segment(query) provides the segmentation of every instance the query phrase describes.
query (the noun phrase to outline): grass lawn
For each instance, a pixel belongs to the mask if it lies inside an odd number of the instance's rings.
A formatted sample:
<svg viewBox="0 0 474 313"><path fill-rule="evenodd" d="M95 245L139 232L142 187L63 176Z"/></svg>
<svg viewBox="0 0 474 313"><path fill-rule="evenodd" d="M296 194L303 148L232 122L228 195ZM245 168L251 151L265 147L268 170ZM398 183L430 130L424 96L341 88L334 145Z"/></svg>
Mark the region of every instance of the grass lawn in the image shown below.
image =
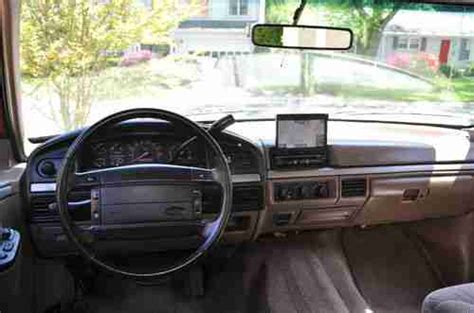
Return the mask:
<svg viewBox="0 0 474 313"><path fill-rule="evenodd" d="M459 101L466 102L474 102L474 79L470 78L461 78L457 79L453 79L451 83L452 88L455 94Z"/></svg>
<svg viewBox="0 0 474 313"><path fill-rule="evenodd" d="M419 101L449 101L474 102L474 79L466 78L460 78L449 80L445 78L439 78L435 80L435 84L432 91L419 91L406 89L371 87L366 85L326 83L319 83L313 87L312 94L322 94L345 98L360 98L378 100L386 100L410 102ZM299 86L264 86L254 90L257 93L271 93L283 96L286 95L296 95L301 94L301 90Z"/></svg>
<svg viewBox="0 0 474 313"><path fill-rule="evenodd" d="M101 72L92 77L94 87L92 91L93 101L109 101L146 96L158 96L169 91L180 87L185 88L189 86L198 77L197 66L191 62L162 59L127 67L120 66L107 68ZM22 88L25 95L33 97L37 99L46 99L49 97L55 97L56 93L52 86L44 83L45 79L22 79Z"/></svg>

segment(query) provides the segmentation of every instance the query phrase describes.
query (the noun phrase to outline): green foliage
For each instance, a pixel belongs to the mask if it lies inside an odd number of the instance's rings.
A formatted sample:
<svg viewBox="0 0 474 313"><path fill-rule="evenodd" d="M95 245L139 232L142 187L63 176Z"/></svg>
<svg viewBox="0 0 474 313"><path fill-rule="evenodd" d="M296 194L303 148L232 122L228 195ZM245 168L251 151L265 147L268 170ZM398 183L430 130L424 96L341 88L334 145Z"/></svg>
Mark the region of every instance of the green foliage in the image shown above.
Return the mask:
<svg viewBox="0 0 474 313"><path fill-rule="evenodd" d="M265 18L268 23L285 24L292 24L294 12L301 2L298 0L266 0L265 3ZM316 5L308 3L305 8L300 19L299 24L314 24L317 20L315 15L316 11Z"/></svg>
<svg viewBox="0 0 474 313"><path fill-rule="evenodd" d="M276 46L282 46L283 27L259 27L255 29L254 34L254 41L261 44L265 45Z"/></svg>
<svg viewBox="0 0 474 313"><path fill-rule="evenodd" d="M325 7L328 11L328 19L331 25L350 28L354 34L354 41L358 54L375 56L382 32L385 26L402 6L402 2L393 1L363 0L355 0L353 1L338 1Z"/></svg>
<svg viewBox="0 0 474 313"><path fill-rule="evenodd" d="M310 24L314 25L327 23L332 26L351 28L353 32L358 54L367 55L375 55L378 45L381 32L385 26L402 6L402 2L385 0L319 0L317 1L308 1L300 19L300 24ZM266 18L269 23L291 23L295 9L299 6L299 1L295 0L270 0L266 2Z"/></svg>
<svg viewBox="0 0 474 313"><path fill-rule="evenodd" d="M464 71L463 75L467 77L474 77L474 63L471 63L468 68Z"/></svg>
<svg viewBox="0 0 474 313"><path fill-rule="evenodd" d="M109 55L125 50L135 43L146 43L147 38L151 38L150 43L168 43L171 30L190 13L194 3L184 5L172 0L155 0L152 9L143 7L137 0L110 0L106 1L86 0L23 0L21 15L21 74L26 79L43 82L48 88L52 87L59 101L49 101L55 120L66 130L74 129L87 123L88 118L96 86L95 79L105 68L118 65L118 59Z"/></svg>
<svg viewBox="0 0 474 313"><path fill-rule="evenodd" d="M454 67L453 67L447 64L441 64L439 68L439 72L448 78L457 78L461 76L461 72Z"/></svg>
<svg viewBox="0 0 474 313"><path fill-rule="evenodd" d="M53 80L64 75L71 76L81 75L102 69L106 60L105 51L121 50L125 49L140 38L143 28L135 26L140 24L140 13L133 0L112 0L102 4L97 4L93 1L85 0L72 1L24 0L21 15L21 41L22 74L33 77L47 77Z"/></svg>
<svg viewBox="0 0 474 313"><path fill-rule="evenodd" d="M144 32L141 43L148 44L172 44L171 35L171 30L176 29L182 21L198 13L202 9L201 5L203 1L197 0L190 0L183 4L183 1L169 0L153 0L151 10L144 10L143 16Z"/></svg>
<svg viewBox="0 0 474 313"><path fill-rule="evenodd" d="M268 0L264 2L266 6L265 11L265 18L268 23L287 24L291 23L292 21L293 14L295 10L299 5L299 1L295 0Z"/></svg>

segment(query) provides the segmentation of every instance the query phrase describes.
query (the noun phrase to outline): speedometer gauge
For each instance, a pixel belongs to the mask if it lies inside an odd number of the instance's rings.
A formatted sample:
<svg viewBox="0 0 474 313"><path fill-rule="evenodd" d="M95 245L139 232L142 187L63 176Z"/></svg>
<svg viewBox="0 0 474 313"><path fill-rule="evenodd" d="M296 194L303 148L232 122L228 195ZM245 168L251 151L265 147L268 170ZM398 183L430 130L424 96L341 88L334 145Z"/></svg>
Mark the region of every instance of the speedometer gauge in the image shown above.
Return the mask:
<svg viewBox="0 0 474 313"><path fill-rule="evenodd" d="M131 153L123 143L117 142L118 143L113 143L109 148L110 165L113 166L119 166L123 165L128 162L131 158Z"/></svg>
<svg viewBox="0 0 474 313"><path fill-rule="evenodd" d="M170 157L170 153L167 148L166 146L158 144L155 145L154 153L155 161L158 162L164 163L169 161Z"/></svg>
<svg viewBox="0 0 474 313"><path fill-rule="evenodd" d="M130 163L150 163L154 161L154 145L152 141L150 140L138 140L132 147L132 159Z"/></svg>

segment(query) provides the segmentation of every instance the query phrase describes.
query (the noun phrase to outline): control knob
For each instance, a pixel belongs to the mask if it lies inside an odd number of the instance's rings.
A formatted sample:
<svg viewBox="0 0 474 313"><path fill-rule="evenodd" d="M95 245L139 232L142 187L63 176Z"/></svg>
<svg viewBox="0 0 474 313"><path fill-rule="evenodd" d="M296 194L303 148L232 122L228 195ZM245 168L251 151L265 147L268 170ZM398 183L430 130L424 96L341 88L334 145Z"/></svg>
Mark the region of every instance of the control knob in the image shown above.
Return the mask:
<svg viewBox="0 0 474 313"><path fill-rule="evenodd" d="M42 163L39 168L39 172L44 176L51 177L56 175L57 171L55 164L51 161L46 161Z"/></svg>

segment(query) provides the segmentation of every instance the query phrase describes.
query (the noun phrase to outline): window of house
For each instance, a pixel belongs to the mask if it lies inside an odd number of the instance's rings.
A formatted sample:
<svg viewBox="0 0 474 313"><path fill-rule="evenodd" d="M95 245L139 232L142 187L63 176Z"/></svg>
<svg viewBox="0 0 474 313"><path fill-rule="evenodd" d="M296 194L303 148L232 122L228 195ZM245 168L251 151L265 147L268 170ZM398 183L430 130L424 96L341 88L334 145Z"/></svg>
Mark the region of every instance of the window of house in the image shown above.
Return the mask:
<svg viewBox="0 0 474 313"><path fill-rule="evenodd" d="M461 61L465 60L469 60L470 56L470 40L468 39L461 39L460 43L459 60Z"/></svg>
<svg viewBox="0 0 474 313"><path fill-rule="evenodd" d="M238 16L243 16L248 15L248 1L250 0L229 0L229 15Z"/></svg>
<svg viewBox="0 0 474 313"><path fill-rule="evenodd" d="M398 42L397 49L402 50L406 50L408 46L408 38L406 37L400 37L398 40Z"/></svg>
<svg viewBox="0 0 474 313"><path fill-rule="evenodd" d="M409 50L419 50L420 48L420 39L418 38L410 38L409 41Z"/></svg>
<svg viewBox="0 0 474 313"><path fill-rule="evenodd" d="M419 51L422 45L422 41L421 39L417 37L412 37L400 36L398 37L394 37L394 49L397 50L406 50ZM425 44L426 46L426 41Z"/></svg>
<svg viewBox="0 0 474 313"><path fill-rule="evenodd" d="M427 38L425 37L423 37L421 41L421 43L420 50L422 51L426 51L427 43Z"/></svg>

